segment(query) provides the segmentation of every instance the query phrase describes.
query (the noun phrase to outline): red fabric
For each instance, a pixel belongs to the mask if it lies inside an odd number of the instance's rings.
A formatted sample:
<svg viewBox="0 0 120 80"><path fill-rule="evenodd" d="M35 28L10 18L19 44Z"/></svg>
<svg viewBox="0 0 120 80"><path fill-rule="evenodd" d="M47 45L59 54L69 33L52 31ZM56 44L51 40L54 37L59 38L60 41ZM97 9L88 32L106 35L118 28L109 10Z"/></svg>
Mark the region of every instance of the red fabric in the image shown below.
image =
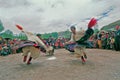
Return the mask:
<svg viewBox="0 0 120 80"><path fill-rule="evenodd" d="M120 27L120 26L117 25L116 28L117 31Z"/></svg>
<svg viewBox="0 0 120 80"><path fill-rule="evenodd" d="M55 42L55 46L58 47L58 42Z"/></svg>
<svg viewBox="0 0 120 80"><path fill-rule="evenodd" d="M60 47L63 47L64 46L62 42L60 42Z"/></svg>
<svg viewBox="0 0 120 80"><path fill-rule="evenodd" d="M97 20L94 18L92 18L88 24L88 28L91 28L97 24Z"/></svg>
<svg viewBox="0 0 120 80"><path fill-rule="evenodd" d="M20 30L23 30L22 26L21 26L17 24L16 23L16 27Z"/></svg>
<svg viewBox="0 0 120 80"><path fill-rule="evenodd" d="M34 47L37 47L39 45L35 44L34 43Z"/></svg>

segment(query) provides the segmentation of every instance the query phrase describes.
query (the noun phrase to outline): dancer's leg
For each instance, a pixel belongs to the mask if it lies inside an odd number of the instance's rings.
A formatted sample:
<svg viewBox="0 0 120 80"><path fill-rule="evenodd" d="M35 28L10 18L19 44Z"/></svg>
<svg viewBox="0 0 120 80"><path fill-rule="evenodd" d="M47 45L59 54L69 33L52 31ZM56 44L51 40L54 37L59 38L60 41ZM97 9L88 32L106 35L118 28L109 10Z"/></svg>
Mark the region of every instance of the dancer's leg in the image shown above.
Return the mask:
<svg viewBox="0 0 120 80"><path fill-rule="evenodd" d="M24 62L26 62L27 58L27 56L24 56L23 61Z"/></svg>
<svg viewBox="0 0 120 80"><path fill-rule="evenodd" d="M31 64L32 57L30 57L27 62L28 65Z"/></svg>

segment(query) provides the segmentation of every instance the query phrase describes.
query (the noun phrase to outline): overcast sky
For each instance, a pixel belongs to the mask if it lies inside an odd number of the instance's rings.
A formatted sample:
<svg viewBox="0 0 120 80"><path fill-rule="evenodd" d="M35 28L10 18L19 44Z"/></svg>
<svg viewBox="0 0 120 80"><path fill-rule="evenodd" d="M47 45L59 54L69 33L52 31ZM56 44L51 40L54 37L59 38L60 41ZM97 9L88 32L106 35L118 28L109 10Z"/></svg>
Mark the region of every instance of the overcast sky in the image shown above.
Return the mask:
<svg viewBox="0 0 120 80"><path fill-rule="evenodd" d="M120 19L120 0L0 0L0 20L2 21L5 28L5 29L9 29L14 32L17 33L18 31L16 27L15 28L15 24L19 24L23 26L25 30L31 31L35 33L46 33L58 31L63 31L69 29L69 26L74 25L76 25L78 30L81 28L86 29L87 27L88 22L90 19L90 18L94 17L98 19L98 24L100 29L103 26Z"/></svg>

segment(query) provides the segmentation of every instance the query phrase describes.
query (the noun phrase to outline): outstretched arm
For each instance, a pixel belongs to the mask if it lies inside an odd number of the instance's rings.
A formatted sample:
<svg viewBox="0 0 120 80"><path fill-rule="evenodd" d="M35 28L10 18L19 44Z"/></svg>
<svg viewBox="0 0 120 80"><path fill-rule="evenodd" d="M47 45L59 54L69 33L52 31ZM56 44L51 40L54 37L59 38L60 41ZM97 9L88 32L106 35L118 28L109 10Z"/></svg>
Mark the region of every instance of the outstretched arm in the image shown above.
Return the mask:
<svg viewBox="0 0 120 80"><path fill-rule="evenodd" d="M20 30L25 33L28 39L28 40L36 42L38 44L43 47L47 50L47 46L41 41L43 40L40 40L37 36L30 32L24 30L22 26L18 25L15 26Z"/></svg>

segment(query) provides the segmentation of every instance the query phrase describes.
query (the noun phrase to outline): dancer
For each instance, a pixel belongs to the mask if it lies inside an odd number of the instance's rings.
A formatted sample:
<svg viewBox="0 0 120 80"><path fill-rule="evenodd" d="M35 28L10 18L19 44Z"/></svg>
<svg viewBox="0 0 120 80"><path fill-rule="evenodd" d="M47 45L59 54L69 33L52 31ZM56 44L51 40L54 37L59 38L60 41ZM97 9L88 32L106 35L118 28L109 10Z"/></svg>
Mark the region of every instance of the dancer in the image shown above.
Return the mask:
<svg viewBox="0 0 120 80"><path fill-rule="evenodd" d="M37 36L30 32L23 30L23 29L20 25L16 25L16 27L24 33L25 33L28 39L28 41L22 42L24 43L20 44L19 48L22 48L24 59L23 57L23 62L26 62L29 52L30 54L30 55L28 59L27 64L30 64L32 59L34 59L38 58L38 57L40 53L40 51L45 52L47 54L53 54L54 52L54 51L53 47L49 46L46 46L42 41L42 40L37 37Z"/></svg>
<svg viewBox="0 0 120 80"><path fill-rule="evenodd" d="M97 20L94 18L92 18L89 23L88 25L88 29L84 32L85 31L78 31L77 33L75 26L71 26L71 30L72 32L71 36L71 40L67 42L66 43L66 49L70 51L71 52L72 52L77 56L75 57L79 58L81 57L82 63L84 63L87 61L84 59L87 59L87 57L86 53L85 48L88 44L87 41L94 32L92 28L97 24Z"/></svg>

